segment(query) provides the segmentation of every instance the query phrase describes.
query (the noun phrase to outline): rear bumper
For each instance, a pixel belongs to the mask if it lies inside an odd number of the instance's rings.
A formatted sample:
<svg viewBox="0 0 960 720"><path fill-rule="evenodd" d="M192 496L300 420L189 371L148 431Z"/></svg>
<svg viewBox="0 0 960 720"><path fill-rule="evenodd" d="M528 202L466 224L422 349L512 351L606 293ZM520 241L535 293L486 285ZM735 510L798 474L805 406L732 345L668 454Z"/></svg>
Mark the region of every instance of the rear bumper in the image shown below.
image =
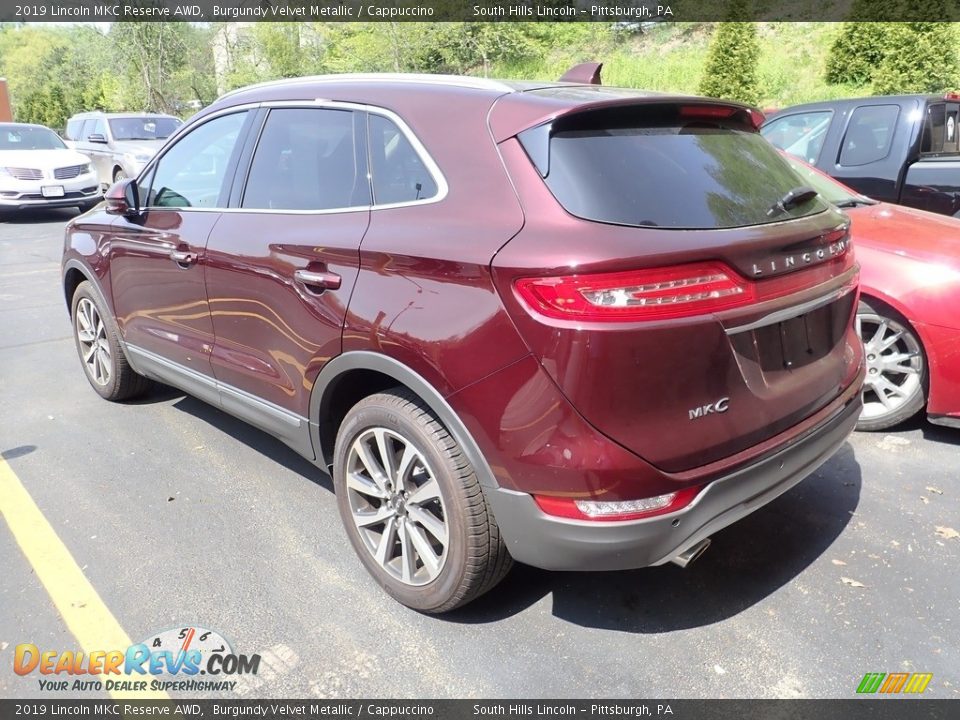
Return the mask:
<svg viewBox="0 0 960 720"><path fill-rule="evenodd" d="M486 490L497 522L515 560L548 570L620 570L664 564L685 550L771 501L797 484L833 455L854 429L861 410L859 394L831 417L782 450L710 483L689 506L678 512L643 520L620 522L595 522L571 520L547 515L540 510L531 495L503 488Z"/></svg>

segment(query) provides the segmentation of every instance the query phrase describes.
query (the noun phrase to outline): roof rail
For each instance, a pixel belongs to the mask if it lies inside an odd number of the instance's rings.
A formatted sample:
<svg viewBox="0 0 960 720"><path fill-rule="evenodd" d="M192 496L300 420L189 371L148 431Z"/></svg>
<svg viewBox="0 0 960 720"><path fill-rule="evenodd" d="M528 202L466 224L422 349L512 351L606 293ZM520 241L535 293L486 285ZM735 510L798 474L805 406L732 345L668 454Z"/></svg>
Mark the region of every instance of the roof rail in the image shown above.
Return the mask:
<svg viewBox="0 0 960 720"><path fill-rule="evenodd" d="M220 99L232 96L244 91L271 86L294 86L304 84L344 82L382 82L387 81L455 86L466 88L492 90L502 92L514 92L516 89L507 84L494 79L466 76L434 74L394 73L344 73L324 75L307 76L262 82L234 89L221 95Z"/></svg>

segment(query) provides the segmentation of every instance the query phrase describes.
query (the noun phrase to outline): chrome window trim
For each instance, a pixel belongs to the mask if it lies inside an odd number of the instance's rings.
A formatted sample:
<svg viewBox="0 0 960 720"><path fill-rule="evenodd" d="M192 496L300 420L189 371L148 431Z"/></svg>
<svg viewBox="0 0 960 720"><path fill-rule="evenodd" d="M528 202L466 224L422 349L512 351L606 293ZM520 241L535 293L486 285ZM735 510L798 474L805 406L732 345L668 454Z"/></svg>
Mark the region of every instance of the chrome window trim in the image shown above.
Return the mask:
<svg viewBox="0 0 960 720"><path fill-rule="evenodd" d="M200 122L182 125L171 138L173 142L147 164L137 177L137 182L148 174L167 152L179 142L179 136L209 121L229 113L266 108L286 108L290 107L339 109L363 112L384 117L394 123L410 143L437 185L437 193L431 197L395 203L371 204L339 208L312 210L245 208L240 207L232 208L174 208L159 206L146 206L141 209L157 211L240 213L283 215L320 215L382 210L438 203L445 199L449 191L449 186L443 173L417 136L402 118L392 111L382 107L358 103L317 98L313 100L284 100L241 104L220 110L202 118ZM368 165L368 182L372 179ZM258 132L256 143L261 139ZM261 134L265 123L260 129Z"/></svg>

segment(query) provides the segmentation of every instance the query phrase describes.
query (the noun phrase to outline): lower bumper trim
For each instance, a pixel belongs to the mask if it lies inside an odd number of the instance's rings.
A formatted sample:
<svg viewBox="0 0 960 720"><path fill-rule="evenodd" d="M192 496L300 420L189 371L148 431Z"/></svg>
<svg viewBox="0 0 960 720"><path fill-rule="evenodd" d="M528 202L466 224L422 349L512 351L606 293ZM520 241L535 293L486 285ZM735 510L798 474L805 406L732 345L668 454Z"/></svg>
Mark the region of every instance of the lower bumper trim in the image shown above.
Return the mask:
<svg viewBox="0 0 960 720"><path fill-rule="evenodd" d="M840 448L854 428L861 410L861 403L858 395L835 415L798 442L764 459L710 483L689 506L675 513L642 520L604 523L566 519L547 515L540 510L531 495L502 488L486 490L495 517L514 560L549 570L622 570L663 564L671 561L681 553L785 493L814 471Z"/></svg>

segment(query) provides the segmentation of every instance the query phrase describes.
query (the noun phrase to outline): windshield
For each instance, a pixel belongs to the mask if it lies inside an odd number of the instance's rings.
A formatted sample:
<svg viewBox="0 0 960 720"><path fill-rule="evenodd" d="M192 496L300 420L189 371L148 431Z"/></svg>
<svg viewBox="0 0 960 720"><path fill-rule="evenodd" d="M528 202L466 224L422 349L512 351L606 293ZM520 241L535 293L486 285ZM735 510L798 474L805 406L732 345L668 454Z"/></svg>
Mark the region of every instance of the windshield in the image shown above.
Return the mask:
<svg viewBox="0 0 960 720"><path fill-rule="evenodd" d="M864 196L857 194L813 169L808 165L788 155L784 156L791 168L800 175L804 183L816 190L822 198L835 205L841 206L852 204L869 204L873 202Z"/></svg>
<svg viewBox="0 0 960 720"><path fill-rule="evenodd" d="M802 184L775 148L744 123L679 115L676 109L659 112L647 109L640 113L586 113L567 121L567 127L555 128L549 143L549 163L544 181L562 206L571 214L585 219L614 224L682 229L728 228L764 224L818 213L828 208L826 203L814 195L777 212L777 203Z"/></svg>
<svg viewBox="0 0 960 720"><path fill-rule="evenodd" d="M109 123L112 136L116 141L151 140L164 139L170 136L181 123L177 118L158 116L142 116L111 119Z"/></svg>
<svg viewBox="0 0 960 720"><path fill-rule="evenodd" d="M10 126L0 127L0 150L34 150L63 149L67 147L55 132L47 128L23 125L25 126Z"/></svg>

